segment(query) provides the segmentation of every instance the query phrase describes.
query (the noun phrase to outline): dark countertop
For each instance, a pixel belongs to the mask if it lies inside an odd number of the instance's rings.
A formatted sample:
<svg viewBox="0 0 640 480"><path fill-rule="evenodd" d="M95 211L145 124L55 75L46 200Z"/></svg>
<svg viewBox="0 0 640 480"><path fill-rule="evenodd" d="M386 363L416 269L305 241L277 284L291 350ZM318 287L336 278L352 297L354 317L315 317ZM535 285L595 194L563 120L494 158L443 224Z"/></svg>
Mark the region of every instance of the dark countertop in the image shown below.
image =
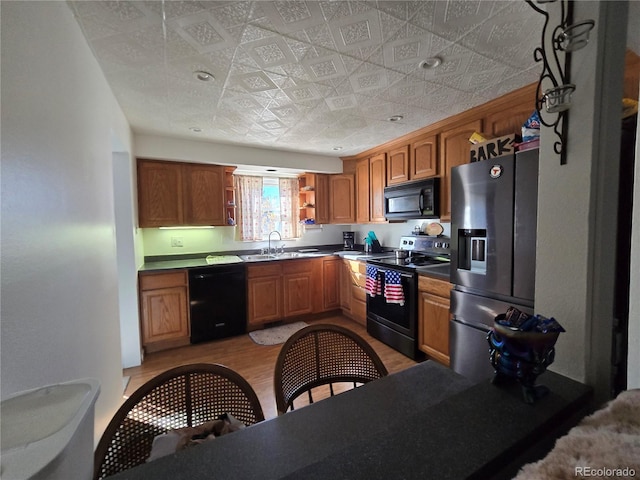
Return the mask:
<svg viewBox="0 0 640 480"><path fill-rule="evenodd" d="M250 254L246 253L227 252L223 253L203 254L182 256L176 259L168 259L171 257L165 257L161 259L147 260L138 271L142 272L177 269L205 267L213 267L222 265L245 264L269 261L283 261L309 258L317 258L323 256L329 256L334 255L335 251L319 251L308 256L304 256L269 260L259 260L253 261L241 259L241 262L226 263L208 263L206 259L208 255L215 256L224 256L239 257L245 255L255 255L255 252Z"/></svg>
<svg viewBox="0 0 640 480"><path fill-rule="evenodd" d="M205 267L224 265L223 263L217 263L211 264L206 261L207 256L234 256L241 257L247 255L256 255L255 249L250 251L236 251L178 255L170 255L150 257L145 257L145 262L139 270L141 272L148 272L166 270ZM316 251L305 256L281 258L277 258L269 260L264 259L255 261L242 259L242 262L236 262L246 264L269 261L285 261L336 255L348 259L362 261L382 255L389 255L393 250L375 254L365 254L364 251L350 251L342 250L340 246L325 245L317 247L305 247L301 249L288 249L287 252L292 252L303 250L315 249Z"/></svg>
<svg viewBox="0 0 640 480"><path fill-rule="evenodd" d="M554 428L574 412L585 412L592 392L588 387L549 371L539 378L552 391L533 405L523 403L519 386L497 387L487 381L474 385L451 370L433 362L428 361L347 392L187 450L123 472L110 478L119 479L290 479L435 479L490 478L496 476L513 460L519 458L541 437L549 439Z"/></svg>

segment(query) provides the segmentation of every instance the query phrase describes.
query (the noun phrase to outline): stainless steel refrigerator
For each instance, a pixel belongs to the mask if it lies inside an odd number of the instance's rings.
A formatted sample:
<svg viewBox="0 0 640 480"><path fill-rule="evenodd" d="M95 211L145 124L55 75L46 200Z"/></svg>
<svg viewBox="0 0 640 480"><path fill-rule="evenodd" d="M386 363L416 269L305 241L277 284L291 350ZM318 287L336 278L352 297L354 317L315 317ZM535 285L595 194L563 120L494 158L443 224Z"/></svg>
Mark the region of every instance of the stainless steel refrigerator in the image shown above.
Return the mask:
<svg viewBox="0 0 640 480"><path fill-rule="evenodd" d="M487 335L495 317L513 306L527 313L533 313L534 299L538 176L538 150L536 149L455 167L451 173L451 283L455 285L451 293L450 351L451 369L475 381L479 381L491 377L493 370L490 363Z"/></svg>

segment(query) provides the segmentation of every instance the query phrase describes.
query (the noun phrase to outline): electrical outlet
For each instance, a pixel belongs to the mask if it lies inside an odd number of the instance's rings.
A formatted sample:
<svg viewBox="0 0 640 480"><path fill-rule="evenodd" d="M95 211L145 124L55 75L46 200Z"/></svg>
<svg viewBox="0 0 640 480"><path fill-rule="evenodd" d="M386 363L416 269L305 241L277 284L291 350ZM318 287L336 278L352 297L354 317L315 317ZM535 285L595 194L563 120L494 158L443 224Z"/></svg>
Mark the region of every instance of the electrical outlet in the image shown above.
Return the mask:
<svg viewBox="0 0 640 480"><path fill-rule="evenodd" d="M171 247L183 247L184 245L183 241L183 237L171 237Z"/></svg>

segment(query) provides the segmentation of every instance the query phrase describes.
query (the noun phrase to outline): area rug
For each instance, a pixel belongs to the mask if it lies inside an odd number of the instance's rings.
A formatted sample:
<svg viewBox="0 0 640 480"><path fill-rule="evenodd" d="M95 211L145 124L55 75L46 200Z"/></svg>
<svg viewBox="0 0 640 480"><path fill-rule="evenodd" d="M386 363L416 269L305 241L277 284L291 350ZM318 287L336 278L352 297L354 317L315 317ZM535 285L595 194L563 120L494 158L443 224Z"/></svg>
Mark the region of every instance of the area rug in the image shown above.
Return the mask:
<svg viewBox="0 0 640 480"><path fill-rule="evenodd" d="M295 322L274 327L270 327L260 330L250 332L249 335L254 342L260 345L275 345L283 343L292 335L299 330L307 326L308 324L304 322Z"/></svg>
<svg viewBox="0 0 640 480"><path fill-rule="evenodd" d="M601 479L608 478L633 478L640 473L640 389L621 392L616 399L608 403L604 408L585 418L565 436L558 439L552 451L542 460L524 466L514 480L573 480L588 477Z"/></svg>

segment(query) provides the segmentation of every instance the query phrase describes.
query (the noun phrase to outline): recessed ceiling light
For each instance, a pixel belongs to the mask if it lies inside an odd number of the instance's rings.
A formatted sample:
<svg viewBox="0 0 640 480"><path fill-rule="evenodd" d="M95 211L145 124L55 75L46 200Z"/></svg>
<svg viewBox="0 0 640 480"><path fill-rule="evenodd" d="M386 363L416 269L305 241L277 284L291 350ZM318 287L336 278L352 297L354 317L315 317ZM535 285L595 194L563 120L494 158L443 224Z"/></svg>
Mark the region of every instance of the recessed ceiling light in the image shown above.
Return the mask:
<svg viewBox="0 0 640 480"><path fill-rule="evenodd" d="M392 122L396 122L402 120L404 117L401 115L394 115L390 117L389 116L388 121Z"/></svg>
<svg viewBox="0 0 640 480"><path fill-rule="evenodd" d="M333 147L334 152L335 151L339 151L342 150L343 147L337 146L335 147Z"/></svg>
<svg viewBox="0 0 640 480"><path fill-rule="evenodd" d="M190 127L189 130L196 133L201 133L202 131L202 129L198 127L194 126L192 127Z"/></svg>
<svg viewBox="0 0 640 480"><path fill-rule="evenodd" d="M439 57L431 57L426 59L419 63L420 68L425 69L432 69L437 67L442 64L442 59Z"/></svg>
<svg viewBox="0 0 640 480"><path fill-rule="evenodd" d="M208 72L200 70L193 72L194 77L198 80L205 82L207 82L215 80L215 79L214 75Z"/></svg>

